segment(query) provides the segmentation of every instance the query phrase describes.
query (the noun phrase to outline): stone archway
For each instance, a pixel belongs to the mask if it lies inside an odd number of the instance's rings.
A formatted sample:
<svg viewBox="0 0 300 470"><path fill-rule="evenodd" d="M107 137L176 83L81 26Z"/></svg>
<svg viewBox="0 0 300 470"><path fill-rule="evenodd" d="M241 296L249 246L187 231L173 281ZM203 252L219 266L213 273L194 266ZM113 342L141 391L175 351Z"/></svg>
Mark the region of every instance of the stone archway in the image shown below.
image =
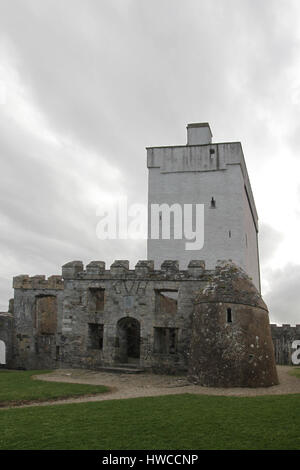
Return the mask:
<svg viewBox="0 0 300 470"><path fill-rule="evenodd" d="M139 321L132 317L124 317L119 320L117 324L116 351L116 362L120 363L139 364L140 354L140 325Z"/></svg>
<svg viewBox="0 0 300 470"><path fill-rule="evenodd" d="M0 365L5 365L6 363L6 346L4 341L0 340Z"/></svg>

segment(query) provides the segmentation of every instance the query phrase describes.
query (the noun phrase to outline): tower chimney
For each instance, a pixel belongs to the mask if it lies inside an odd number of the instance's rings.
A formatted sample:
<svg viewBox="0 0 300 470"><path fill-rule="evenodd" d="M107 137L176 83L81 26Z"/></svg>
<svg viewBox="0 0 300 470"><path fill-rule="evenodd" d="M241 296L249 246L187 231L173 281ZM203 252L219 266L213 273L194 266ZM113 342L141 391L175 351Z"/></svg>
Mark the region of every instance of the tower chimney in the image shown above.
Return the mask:
<svg viewBox="0 0 300 470"><path fill-rule="evenodd" d="M187 125L187 145L203 145L210 144L212 141L212 133L210 128L209 123L192 123Z"/></svg>

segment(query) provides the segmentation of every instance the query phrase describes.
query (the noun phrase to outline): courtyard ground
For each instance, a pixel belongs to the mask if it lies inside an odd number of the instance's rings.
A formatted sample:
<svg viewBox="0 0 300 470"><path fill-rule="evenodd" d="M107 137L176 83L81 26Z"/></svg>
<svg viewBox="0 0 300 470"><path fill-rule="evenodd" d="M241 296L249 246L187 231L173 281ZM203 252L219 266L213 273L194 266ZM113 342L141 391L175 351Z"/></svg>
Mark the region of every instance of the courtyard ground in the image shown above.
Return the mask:
<svg viewBox="0 0 300 470"><path fill-rule="evenodd" d="M23 404L34 403L50 400L54 401L60 399L104 393L110 390L102 385L94 385L62 382L52 382L37 380L45 371L30 371L0 370L0 408L7 406L19 406Z"/></svg>
<svg viewBox="0 0 300 470"><path fill-rule="evenodd" d="M295 373L299 368L284 366L277 366L278 373L280 384L275 386L264 388L210 388L192 384L188 382L185 376L179 376L159 375L147 373L135 374L119 374L81 369L59 369L47 374L43 374L35 376L36 381L58 382L68 384L74 383L83 385L102 386L108 387L109 391L98 395L67 398L55 400L56 404L78 403L144 397L184 394L208 395L219 396L246 396L251 397L262 395L273 395L300 394L300 380ZM45 406L54 402L52 400L36 403L37 406ZM31 405L22 404L23 407Z"/></svg>
<svg viewBox="0 0 300 470"><path fill-rule="evenodd" d="M300 379L294 374L300 368L279 367L280 385L264 389L218 389L201 387L187 383L185 377L163 376L150 374L130 375L81 370L59 370L43 375L36 375L29 386L29 375L35 371L26 371L27 380L20 380L16 385L20 392L33 386L37 390L46 390L43 385L63 386L74 387L74 381L81 387L108 387L104 393L93 396L85 396L54 401L40 402L0 408L0 418L2 430L0 434L0 449L77 449L112 449L134 450L141 449L264 449L300 449ZM24 371L11 371L15 374L24 379Z"/></svg>

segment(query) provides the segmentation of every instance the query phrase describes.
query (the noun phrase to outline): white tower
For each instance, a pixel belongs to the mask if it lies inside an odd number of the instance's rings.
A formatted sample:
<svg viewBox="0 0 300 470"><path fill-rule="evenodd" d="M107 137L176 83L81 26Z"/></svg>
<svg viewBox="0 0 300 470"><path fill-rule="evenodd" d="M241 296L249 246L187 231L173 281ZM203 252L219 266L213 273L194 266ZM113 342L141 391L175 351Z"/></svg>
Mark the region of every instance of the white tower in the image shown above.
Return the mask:
<svg viewBox="0 0 300 470"><path fill-rule="evenodd" d="M149 260L154 260L157 269L161 262L167 259L179 260L180 269L185 269L191 259L205 260L207 269L213 269L218 260L230 259L242 267L253 280L254 283L260 291L260 277L258 247L258 218L243 153L241 142L225 143L212 143L212 134L208 122L187 125L187 145L147 148L147 165L149 170L148 181L148 202L149 214L147 255ZM185 204L204 204L204 244L202 249L194 251L186 250L187 239L162 239L161 234L159 239L151 239L151 204L165 204L171 206L178 203L183 209Z"/></svg>

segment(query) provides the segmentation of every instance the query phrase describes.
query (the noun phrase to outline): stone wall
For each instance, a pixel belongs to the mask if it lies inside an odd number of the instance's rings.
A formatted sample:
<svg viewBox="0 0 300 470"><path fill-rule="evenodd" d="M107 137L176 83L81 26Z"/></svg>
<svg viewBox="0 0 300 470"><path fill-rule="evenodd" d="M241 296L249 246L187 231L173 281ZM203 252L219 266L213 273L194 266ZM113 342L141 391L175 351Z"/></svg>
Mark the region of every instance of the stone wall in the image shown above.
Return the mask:
<svg viewBox="0 0 300 470"><path fill-rule="evenodd" d="M157 371L161 371L173 373L186 370L187 366L193 307L193 301L196 291L205 281L204 264L200 261L191 263L188 270L180 271L176 261L163 262L160 270L154 270L153 261L139 261L134 270L129 270L129 261L115 261L107 271L103 262L91 262L84 271L82 263L78 262L69 263L63 267L64 295L61 347L61 362L68 366L96 368L100 366L123 363L134 364ZM95 344L92 338L98 328L103 336L100 347L91 347L91 343ZM139 347L130 347L129 343L135 344L138 335ZM98 294L98 309L95 309L96 303L95 298ZM103 304L100 298L102 292ZM172 295L178 297L173 300ZM139 354L135 352L139 348Z"/></svg>
<svg viewBox="0 0 300 470"><path fill-rule="evenodd" d="M269 348L271 341L267 310L258 292L244 272L232 263L220 263L215 270L207 270L203 261L191 260L186 270L179 270L178 261L164 261L158 270L154 269L154 261L139 261L131 271L127 260L116 260L107 271L103 261L93 261L84 268L82 261L75 261L65 264L62 269L62 276L52 276L46 280L44 276L19 276L14 279L14 290L13 367L31 369L66 367L97 369L107 366L127 365L170 374L186 372L191 361L191 338L199 336L197 330L197 321L203 318L203 306L194 313L199 301L199 292L209 293L225 269L227 276L221 283L231 293L229 297L218 297L213 309L209 306L210 316L206 325L207 337L213 338L218 333L220 352L229 352L228 345L236 333L242 332L236 343L238 347L255 342L255 325L259 323L259 339L262 351L268 350L270 355L265 367L270 366L271 375L274 361L273 351ZM199 353L206 360L207 374L215 375L210 367L213 362L205 337L200 351L194 348L192 364L199 363ZM245 277L251 285L252 303L244 305L246 296L242 297ZM218 320L224 316L230 307L233 313L231 328ZM226 360L218 364L224 373L220 386L225 383L230 371ZM234 276L238 281L231 290L231 281ZM247 317L246 327L242 322L243 316ZM247 350L247 359L251 356L257 357ZM230 357L230 361L238 351L234 350ZM232 385L241 383L234 379ZM247 375L244 369L245 381Z"/></svg>
<svg viewBox="0 0 300 470"><path fill-rule="evenodd" d="M27 275L18 276L13 279L14 295L14 314L13 347L14 351L13 358L13 367L23 369L32 369L55 368L59 366L59 348L61 329L62 308L64 288L63 281L61 276L52 276L47 279L43 276L38 276L30 277Z"/></svg>
<svg viewBox="0 0 300 470"><path fill-rule="evenodd" d="M275 324L271 324L272 339L274 344L275 356L276 363L282 365L292 365L291 356L293 352L292 345L293 341L300 340L300 325L292 326L289 324L283 324L282 326L278 326Z"/></svg>
<svg viewBox="0 0 300 470"><path fill-rule="evenodd" d="M84 268L81 261L75 261L62 266L62 276L52 276L46 280L44 276L31 277L24 275L15 277L13 284L15 291L15 319L13 339L14 349L14 368L27 368L86 367L96 369L103 366L122 364L135 365L161 372L177 373L187 369L188 356L195 292L206 283L208 274L202 261L191 261L188 270L180 271L176 261L165 261L159 270L154 270L154 264L150 261L139 261L134 270L130 270L128 261L120 260L114 262L109 270L105 270L105 262L93 261Z"/></svg>
<svg viewBox="0 0 300 470"><path fill-rule="evenodd" d="M278 381L268 314L268 310L259 293L250 279L244 272L231 263L219 263L207 285L198 292L195 301L195 310L193 323L189 369L189 376L190 380L203 386L224 387L263 387L275 385Z"/></svg>

